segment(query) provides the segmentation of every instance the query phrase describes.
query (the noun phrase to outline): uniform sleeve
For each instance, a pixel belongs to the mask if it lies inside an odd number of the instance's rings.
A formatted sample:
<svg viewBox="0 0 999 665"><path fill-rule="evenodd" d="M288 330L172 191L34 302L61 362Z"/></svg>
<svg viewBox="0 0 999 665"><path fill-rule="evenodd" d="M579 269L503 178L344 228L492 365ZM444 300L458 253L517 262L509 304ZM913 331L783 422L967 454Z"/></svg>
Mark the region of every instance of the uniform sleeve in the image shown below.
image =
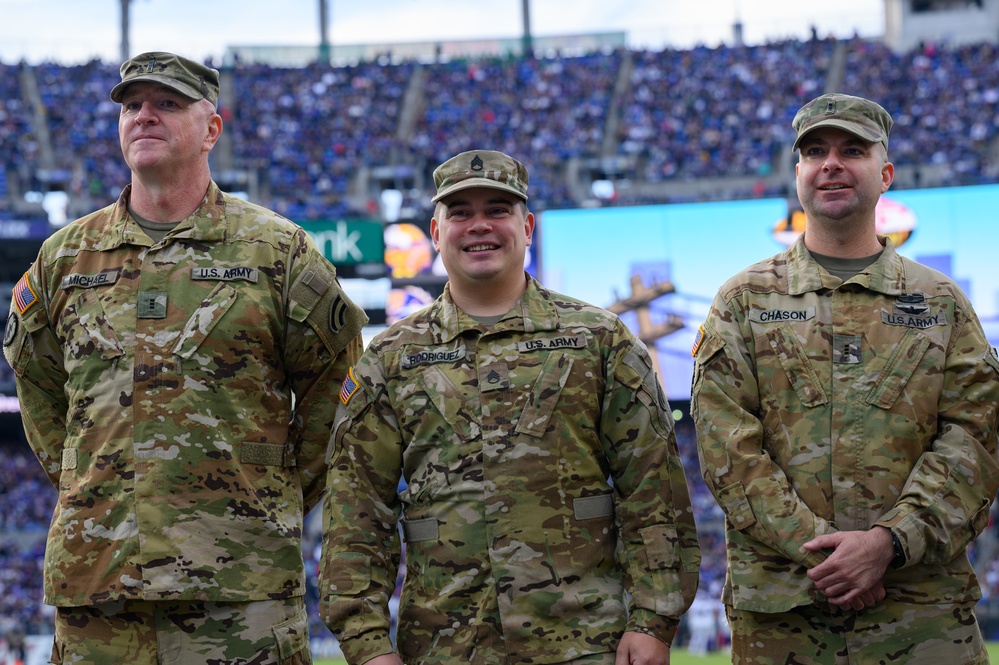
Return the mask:
<svg viewBox="0 0 999 665"><path fill-rule="evenodd" d="M327 493L324 505L324 536L319 585L321 618L336 636L348 662L361 663L379 655L394 652L389 636L390 618L388 603L395 589L400 557L400 545L397 526L401 508L397 490L401 474L403 442L399 434L398 423L384 389L384 379L370 350L351 372L340 394L346 403L337 422L331 443Z"/></svg>
<svg viewBox="0 0 999 665"><path fill-rule="evenodd" d="M964 550L988 524L991 503L999 489L999 465L997 461L997 428L999 424L999 363L968 303L967 315L958 310L958 329L951 339L944 370L944 385L939 398L936 436L928 450L918 459L895 505L877 524L890 528L898 537L906 553L906 565L947 563Z"/></svg>
<svg viewBox="0 0 999 665"><path fill-rule="evenodd" d="M764 432L759 418L760 398L756 364L750 353L752 338L743 318L732 311L720 295L715 298L707 320L702 327L702 338L696 347L692 399L692 413L695 423L701 472L707 486L726 515L732 528L782 554L790 560L810 568L822 562L827 555L821 552L807 552L801 545L817 536L834 530L829 522L814 513L800 498L781 467L774 462L763 446Z"/></svg>
<svg viewBox="0 0 999 665"><path fill-rule="evenodd" d="M610 467L615 493L615 512L623 547L619 560L630 599L627 630L647 633L670 645L681 615L687 610L696 592L699 577L700 553L687 484L678 448L671 414L646 348L641 342L632 338L610 361L601 425L601 438Z"/></svg>
<svg viewBox="0 0 999 665"><path fill-rule="evenodd" d="M69 404L63 387L69 378L64 367L62 350L48 319L44 294L44 276L41 268L43 263L40 257L15 287L4 337L4 355L14 371L22 420L27 440L53 485L58 485L66 433L66 420Z"/></svg>
<svg viewBox="0 0 999 665"><path fill-rule="evenodd" d="M336 413L336 396L349 368L358 358L364 346L359 333L367 320L363 310L351 301L339 286L334 269L302 231L299 235L299 246L303 257L296 261L289 292L288 321L284 359L295 397L295 405L291 444L294 448L302 485L306 510L311 510L320 500L326 480L325 454Z"/></svg>

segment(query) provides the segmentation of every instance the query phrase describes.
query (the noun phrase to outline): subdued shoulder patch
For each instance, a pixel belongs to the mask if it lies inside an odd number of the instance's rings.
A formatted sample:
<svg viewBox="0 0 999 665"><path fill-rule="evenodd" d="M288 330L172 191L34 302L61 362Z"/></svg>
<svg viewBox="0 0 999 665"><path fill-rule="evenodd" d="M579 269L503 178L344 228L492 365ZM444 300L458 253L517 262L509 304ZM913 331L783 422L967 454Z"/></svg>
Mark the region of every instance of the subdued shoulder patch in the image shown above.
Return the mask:
<svg viewBox="0 0 999 665"><path fill-rule="evenodd" d="M17 314L12 309L9 313L5 329L3 345L5 348L11 345L16 337L20 329L20 320Z"/></svg>
<svg viewBox="0 0 999 665"><path fill-rule="evenodd" d="M329 325L330 329L333 333L339 332L347 323L347 316L349 308L347 303L343 297L338 294L334 299L330 307Z"/></svg>
<svg viewBox="0 0 999 665"><path fill-rule="evenodd" d="M348 369L347 375L343 381L340 393L340 399L343 405L347 405L350 400L359 389L359 385L356 380L353 374L353 369L352 367Z"/></svg>
<svg viewBox="0 0 999 665"><path fill-rule="evenodd" d="M21 317L32 307L38 302L37 296L31 285L27 271L17 283L14 287L12 293L12 299Z"/></svg>

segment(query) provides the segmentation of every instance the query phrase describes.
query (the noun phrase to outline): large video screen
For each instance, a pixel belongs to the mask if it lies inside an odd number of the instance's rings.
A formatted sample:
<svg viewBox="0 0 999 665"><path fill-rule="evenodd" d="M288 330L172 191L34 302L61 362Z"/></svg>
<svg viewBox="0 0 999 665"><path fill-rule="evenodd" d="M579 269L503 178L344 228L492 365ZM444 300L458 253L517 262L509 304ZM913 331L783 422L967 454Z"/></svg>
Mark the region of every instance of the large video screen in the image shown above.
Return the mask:
<svg viewBox="0 0 999 665"><path fill-rule="evenodd" d="M644 340L654 354L667 396L672 400L689 400L693 365L691 351L696 333L718 288L730 277L750 264L780 252L800 232L802 217L784 198L633 207L545 211L538 224L542 281L551 289L618 312L629 327ZM999 202L999 185L892 191L883 196L878 208L878 231L891 234L900 253L953 277L970 298L993 346L999 346L999 270L996 266L998 245L994 229Z"/></svg>

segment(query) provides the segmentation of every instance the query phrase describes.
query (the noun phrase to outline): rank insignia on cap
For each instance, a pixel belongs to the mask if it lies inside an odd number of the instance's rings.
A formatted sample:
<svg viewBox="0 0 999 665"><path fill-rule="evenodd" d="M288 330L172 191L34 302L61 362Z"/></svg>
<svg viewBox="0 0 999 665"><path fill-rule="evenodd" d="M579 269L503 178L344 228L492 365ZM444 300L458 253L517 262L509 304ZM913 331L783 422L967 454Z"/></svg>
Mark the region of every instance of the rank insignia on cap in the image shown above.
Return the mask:
<svg viewBox="0 0 999 665"><path fill-rule="evenodd" d="M695 339L693 344L691 353L692 357L696 357L700 346L704 336L703 325L700 325L696 333Z"/></svg>
<svg viewBox="0 0 999 665"><path fill-rule="evenodd" d="M25 273L12 290L12 297L19 314L23 316L30 308L38 302L37 297L31 286L27 273Z"/></svg>
<svg viewBox="0 0 999 665"><path fill-rule="evenodd" d="M354 394L359 390L359 386L353 374L352 366L348 371L347 375L343 381L340 393L340 401L346 406Z"/></svg>

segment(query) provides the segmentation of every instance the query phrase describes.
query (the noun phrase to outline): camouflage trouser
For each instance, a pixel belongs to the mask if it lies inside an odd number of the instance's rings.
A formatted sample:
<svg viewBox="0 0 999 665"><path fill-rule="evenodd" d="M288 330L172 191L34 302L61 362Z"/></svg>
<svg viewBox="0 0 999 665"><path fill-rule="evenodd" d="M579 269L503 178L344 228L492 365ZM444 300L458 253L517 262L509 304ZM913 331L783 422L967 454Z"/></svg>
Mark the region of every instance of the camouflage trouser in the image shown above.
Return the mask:
<svg viewBox="0 0 999 665"><path fill-rule="evenodd" d="M741 611L726 607L732 635L732 665L847 665L901 663L908 665L943 665L988 664L989 660L974 612L974 605L924 605L883 602L876 607L857 612L806 606L775 614Z"/></svg>
<svg viewBox="0 0 999 665"><path fill-rule="evenodd" d="M57 665L311 665L307 617L303 599L299 597L285 600L224 603L197 601L122 601L87 607L56 608L55 637L51 662Z"/></svg>

